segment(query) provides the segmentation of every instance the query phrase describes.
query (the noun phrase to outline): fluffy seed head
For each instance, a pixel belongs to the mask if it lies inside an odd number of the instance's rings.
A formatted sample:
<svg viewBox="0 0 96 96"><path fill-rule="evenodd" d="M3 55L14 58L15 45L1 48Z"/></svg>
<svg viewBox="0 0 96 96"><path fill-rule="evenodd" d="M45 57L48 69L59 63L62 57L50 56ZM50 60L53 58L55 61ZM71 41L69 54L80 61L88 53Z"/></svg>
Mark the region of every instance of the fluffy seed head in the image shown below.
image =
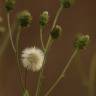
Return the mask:
<svg viewBox="0 0 96 96"><path fill-rule="evenodd" d="M37 48L33 47L29 48L25 48L27 49L23 50L21 57L22 57L21 61L22 59L23 66L29 70L36 71L38 71L42 68L44 59L44 55L43 51Z"/></svg>

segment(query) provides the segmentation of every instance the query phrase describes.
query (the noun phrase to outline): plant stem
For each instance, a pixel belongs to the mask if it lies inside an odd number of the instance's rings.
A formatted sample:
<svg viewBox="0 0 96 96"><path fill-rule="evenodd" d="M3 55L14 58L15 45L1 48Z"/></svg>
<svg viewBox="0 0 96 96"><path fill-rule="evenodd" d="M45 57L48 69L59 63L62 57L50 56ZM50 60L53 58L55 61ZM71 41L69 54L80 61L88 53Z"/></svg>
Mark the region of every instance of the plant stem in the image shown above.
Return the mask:
<svg viewBox="0 0 96 96"><path fill-rule="evenodd" d="M45 50L44 43L43 44L43 39L42 32L43 34L43 29L44 28L40 27L40 39L43 50Z"/></svg>
<svg viewBox="0 0 96 96"><path fill-rule="evenodd" d="M41 95L40 94L41 81L43 74L43 67L40 72L37 84L36 95L37 96Z"/></svg>
<svg viewBox="0 0 96 96"><path fill-rule="evenodd" d="M55 20L54 18L53 24L51 29L52 31L55 26L59 17L61 12L63 8L62 4L57 11L56 15L55 16Z"/></svg>
<svg viewBox="0 0 96 96"><path fill-rule="evenodd" d="M17 77L21 76L20 77L21 86L24 93L25 89L25 86L24 88L23 83L22 76L20 67L19 54L19 41L20 33L22 32L19 32L21 28L19 26L19 30L17 34L16 41L16 51L17 49L16 54L17 62L18 72L19 76Z"/></svg>
<svg viewBox="0 0 96 96"><path fill-rule="evenodd" d="M89 77L89 87L88 85L89 92L89 96L95 96L95 90L94 89L95 85L94 87L95 83L96 73L96 54L93 58L90 68Z"/></svg>
<svg viewBox="0 0 96 96"><path fill-rule="evenodd" d="M45 63L45 60L49 49L51 45L53 43L53 41L51 37L49 34L48 41L47 41L46 47L44 51L45 54L44 64L43 64L42 70L40 71L39 78L38 77L37 90L36 90L36 96L39 96L40 86L41 84L42 75L43 75L43 68ZM63 8L63 6L60 6L59 9L58 9L54 21L53 21L53 24L51 30L53 30L54 27L55 27L57 20L58 20L59 16ZM42 46L44 45L42 44ZM42 42L42 39L41 42ZM42 30L41 30L42 31ZM41 34L42 35L42 34ZM42 37L42 36L41 36Z"/></svg>
<svg viewBox="0 0 96 96"><path fill-rule="evenodd" d="M12 46L14 52L16 53L16 50L13 42L11 29L10 20L10 13L7 13L7 20L9 33L10 39Z"/></svg>
<svg viewBox="0 0 96 96"><path fill-rule="evenodd" d="M27 89L27 69L25 69L25 89Z"/></svg>
<svg viewBox="0 0 96 96"><path fill-rule="evenodd" d="M46 62L47 53L51 42L51 38L49 38L49 39L46 46L44 53L45 56L44 57L43 66L41 70L40 71L40 72L37 85L36 96L39 96L40 94L39 95L40 91L41 84L42 80L41 82L43 76L43 72L44 66Z"/></svg>
<svg viewBox="0 0 96 96"><path fill-rule="evenodd" d="M77 48L73 53L68 62L64 68L60 75L52 86L47 92L44 96L48 96L57 85L61 80L63 78L64 78L66 72L70 65L72 61L76 55L78 51Z"/></svg>

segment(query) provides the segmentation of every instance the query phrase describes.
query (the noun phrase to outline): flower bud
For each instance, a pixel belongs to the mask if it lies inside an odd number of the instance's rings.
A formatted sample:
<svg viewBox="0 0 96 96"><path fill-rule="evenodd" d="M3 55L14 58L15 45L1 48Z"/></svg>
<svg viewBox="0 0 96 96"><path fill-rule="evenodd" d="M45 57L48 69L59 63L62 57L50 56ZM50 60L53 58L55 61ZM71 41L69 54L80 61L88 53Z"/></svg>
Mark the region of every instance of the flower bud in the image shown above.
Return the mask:
<svg viewBox="0 0 96 96"><path fill-rule="evenodd" d="M7 11L8 12L12 11L14 7L15 3L16 5L16 0L5 0L5 7Z"/></svg>
<svg viewBox="0 0 96 96"><path fill-rule="evenodd" d="M53 40L58 39L60 37L62 29L61 26L57 25L53 28L53 29L51 33L50 34Z"/></svg>
<svg viewBox="0 0 96 96"><path fill-rule="evenodd" d="M70 8L71 6L72 4L73 6L74 0L60 0L60 2L63 6L65 8Z"/></svg>
<svg viewBox="0 0 96 96"><path fill-rule="evenodd" d="M77 37L74 43L75 48L82 49L84 49L88 44L90 39L89 35L81 35Z"/></svg>
<svg viewBox="0 0 96 96"><path fill-rule="evenodd" d="M17 17L17 20L20 26L23 27L28 27L32 22L32 17L30 12L26 10L21 12L20 12Z"/></svg>
<svg viewBox="0 0 96 96"><path fill-rule="evenodd" d="M45 27L48 22L49 18L48 11L45 11L41 14L40 19L40 25L41 27Z"/></svg>

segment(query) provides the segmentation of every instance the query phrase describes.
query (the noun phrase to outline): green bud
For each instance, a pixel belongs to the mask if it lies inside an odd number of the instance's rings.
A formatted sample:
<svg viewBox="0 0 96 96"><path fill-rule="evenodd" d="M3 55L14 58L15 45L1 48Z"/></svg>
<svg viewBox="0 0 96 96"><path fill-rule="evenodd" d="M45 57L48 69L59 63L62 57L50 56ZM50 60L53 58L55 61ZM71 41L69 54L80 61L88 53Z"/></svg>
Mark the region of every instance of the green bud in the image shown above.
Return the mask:
<svg viewBox="0 0 96 96"><path fill-rule="evenodd" d="M23 27L28 27L32 22L32 17L30 12L26 10L21 12L20 12L17 17L17 20L20 26Z"/></svg>
<svg viewBox="0 0 96 96"><path fill-rule="evenodd" d="M84 49L88 44L90 39L89 35L79 35L76 39L74 43L75 48L82 49Z"/></svg>
<svg viewBox="0 0 96 96"><path fill-rule="evenodd" d="M41 14L40 19L40 25L41 27L45 27L48 22L49 18L48 11L45 11Z"/></svg>
<svg viewBox="0 0 96 96"><path fill-rule="evenodd" d="M50 34L53 40L58 39L60 37L62 29L61 26L57 25L53 28L53 29L51 33Z"/></svg>
<svg viewBox="0 0 96 96"><path fill-rule="evenodd" d="M73 6L74 0L60 0L61 6L62 4L64 8L70 8L71 6L72 4Z"/></svg>
<svg viewBox="0 0 96 96"><path fill-rule="evenodd" d="M7 11L8 12L12 11L16 3L16 0L5 0L5 7Z"/></svg>

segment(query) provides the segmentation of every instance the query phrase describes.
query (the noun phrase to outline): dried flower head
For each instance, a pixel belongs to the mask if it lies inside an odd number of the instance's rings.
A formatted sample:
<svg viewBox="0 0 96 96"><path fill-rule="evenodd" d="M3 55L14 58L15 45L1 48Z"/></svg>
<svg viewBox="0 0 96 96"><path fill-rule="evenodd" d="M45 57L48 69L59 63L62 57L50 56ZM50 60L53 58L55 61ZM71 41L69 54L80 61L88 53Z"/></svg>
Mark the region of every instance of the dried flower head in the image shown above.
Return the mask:
<svg viewBox="0 0 96 96"><path fill-rule="evenodd" d="M53 29L51 33L50 34L53 40L58 39L60 37L62 30L61 26L57 25L53 28Z"/></svg>
<svg viewBox="0 0 96 96"><path fill-rule="evenodd" d="M49 18L48 11L45 11L41 14L40 19L40 25L41 27L45 27L48 22Z"/></svg>
<svg viewBox="0 0 96 96"><path fill-rule="evenodd" d="M32 17L30 12L26 10L25 10L21 12L20 12L17 17L18 22L21 27L28 27L32 22Z"/></svg>
<svg viewBox="0 0 96 96"><path fill-rule="evenodd" d="M29 70L35 71L39 71L42 67L44 59L44 55L43 51L37 48L33 47L29 48L26 48L22 53L22 57L21 55L22 59L23 66Z"/></svg>
<svg viewBox="0 0 96 96"><path fill-rule="evenodd" d="M16 3L16 0L5 0L5 7L7 11L8 12L12 11Z"/></svg>
<svg viewBox="0 0 96 96"><path fill-rule="evenodd" d="M76 39L74 43L75 48L82 49L84 49L88 44L90 39L89 35L79 35Z"/></svg>
<svg viewBox="0 0 96 96"><path fill-rule="evenodd" d="M73 6L74 0L60 0L60 3L64 6L62 7L67 8L71 7L72 4Z"/></svg>

